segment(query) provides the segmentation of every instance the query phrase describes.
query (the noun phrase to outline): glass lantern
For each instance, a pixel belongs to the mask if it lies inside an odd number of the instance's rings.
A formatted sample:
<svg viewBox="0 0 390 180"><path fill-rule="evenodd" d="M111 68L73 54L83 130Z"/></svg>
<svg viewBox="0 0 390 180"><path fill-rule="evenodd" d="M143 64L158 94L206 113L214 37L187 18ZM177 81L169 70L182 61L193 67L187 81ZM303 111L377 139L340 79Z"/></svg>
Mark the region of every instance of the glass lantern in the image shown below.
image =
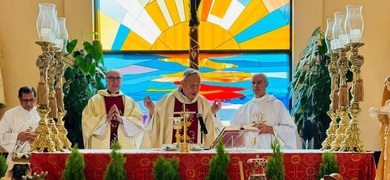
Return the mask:
<svg viewBox="0 0 390 180"><path fill-rule="evenodd" d="M364 26L364 22L362 14L362 5L347 5L346 8L347 13L345 23L345 28L347 33L349 34L351 43L357 43L361 42L361 37L363 32Z"/></svg>
<svg viewBox="0 0 390 180"><path fill-rule="evenodd" d="M349 44L349 37L347 33L345 31L345 25L344 27L346 14L345 12L335 12L334 15L335 20L332 32L333 34L333 42L335 46L334 46L332 50L336 50L339 48L345 48L345 46L348 42Z"/></svg>
<svg viewBox="0 0 390 180"><path fill-rule="evenodd" d="M55 10L44 10L41 24L40 35L40 40L43 41L55 43L56 34L55 34L58 27L57 23L57 19L55 16Z"/></svg>
<svg viewBox="0 0 390 180"><path fill-rule="evenodd" d="M39 39L40 40L42 40L41 33L41 29L43 17L43 11L48 10L52 10L54 11L56 6L55 4L47 3L40 3L38 4L39 8L38 17L37 16L36 27L38 33Z"/></svg>
<svg viewBox="0 0 390 180"><path fill-rule="evenodd" d="M327 26L325 33L325 40L327 47L327 51L328 53L332 53L335 45L333 40L334 39L333 34L333 29L335 21L333 18L329 18L326 20ZM332 43L333 41L333 45Z"/></svg>
<svg viewBox="0 0 390 180"><path fill-rule="evenodd" d="M66 53L66 49L68 38L68 33L66 27L66 18L62 17L61 17L57 19L58 23L59 27L58 25L59 31L57 41L57 46L60 50L61 51Z"/></svg>

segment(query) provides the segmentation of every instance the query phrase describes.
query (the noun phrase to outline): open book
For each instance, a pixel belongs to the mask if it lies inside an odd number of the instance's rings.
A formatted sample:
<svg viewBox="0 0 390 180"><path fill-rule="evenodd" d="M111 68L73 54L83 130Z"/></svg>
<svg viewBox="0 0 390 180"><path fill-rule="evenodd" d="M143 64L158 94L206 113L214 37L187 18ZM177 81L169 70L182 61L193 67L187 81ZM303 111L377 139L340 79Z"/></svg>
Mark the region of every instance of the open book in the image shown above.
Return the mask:
<svg viewBox="0 0 390 180"><path fill-rule="evenodd" d="M216 148L215 147L218 143L219 138L222 138L223 143L225 148L246 148L252 144L256 135L260 132L259 131L256 127L248 126L228 126L223 129L211 145L210 149Z"/></svg>

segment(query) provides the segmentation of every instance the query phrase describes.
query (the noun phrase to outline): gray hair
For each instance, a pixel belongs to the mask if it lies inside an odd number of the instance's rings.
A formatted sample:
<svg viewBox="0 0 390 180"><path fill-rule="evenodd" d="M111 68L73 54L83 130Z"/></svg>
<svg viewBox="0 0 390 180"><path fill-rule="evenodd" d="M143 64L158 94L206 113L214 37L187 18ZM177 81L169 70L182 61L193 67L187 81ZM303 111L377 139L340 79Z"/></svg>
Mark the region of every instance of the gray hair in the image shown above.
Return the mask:
<svg viewBox="0 0 390 180"><path fill-rule="evenodd" d="M253 77L256 76L263 76L265 80L265 81L268 85L268 78L266 74L262 73L256 73L258 74L254 74L252 77L252 81L253 79Z"/></svg>
<svg viewBox="0 0 390 180"><path fill-rule="evenodd" d="M193 74L196 74L199 78L200 76L200 72L199 71L192 68L188 68L188 69L184 71L183 77L183 81L185 81L187 77Z"/></svg>

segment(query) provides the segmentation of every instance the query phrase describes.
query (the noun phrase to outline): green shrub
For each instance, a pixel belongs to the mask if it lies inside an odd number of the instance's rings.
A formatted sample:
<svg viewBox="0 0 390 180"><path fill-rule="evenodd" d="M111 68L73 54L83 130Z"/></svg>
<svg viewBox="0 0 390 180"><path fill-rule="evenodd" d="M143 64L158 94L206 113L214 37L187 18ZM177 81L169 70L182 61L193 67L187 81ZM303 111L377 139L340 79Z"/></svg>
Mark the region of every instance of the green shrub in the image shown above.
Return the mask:
<svg viewBox="0 0 390 180"><path fill-rule="evenodd" d="M5 157L2 155L0 155L0 178L4 177L6 173L7 169L6 157Z"/></svg>
<svg viewBox="0 0 390 180"><path fill-rule="evenodd" d="M124 168L124 165L126 161L126 159L123 155L123 154L117 151L121 149L121 145L117 142L115 142L111 153L110 154L111 160L109 164L106 169L105 175L104 176L104 180L126 180L127 178L127 173Z"/></svg>
<svg viewBox="0 0 390 180"><path fill-rule="evenodd" d="M283 163L283 154L280 150L280 144L278 140L276 138L275 140L271 145L271 147L273 151L272 155L267 158L268 164L265 170L266 171L266 175L268 176L270 180L284 180L285 174Z"/></svg>
<svg viewBox="0 0 390 180"><path fill-rule="evenodd" d="M176 157L172 157L170 160L169 158L165 159L163 156L159 156L157 160L155 162L153 166L153 179L156 180L178 180L180 179L180 175L178 171L179 163L179 159Z"/></svg>
<svg viewBox="0 0 390 180"><path fill-rule="evenodd" d="M333 153L328 152L324 152L322 155L322 161L323 161L320 165L319 170L319 174L318 179L321 179L324 175L328 175L332 173L337 173L339 172L339 168L337 158Z"/></svg>
<svg viewBox="0 0 390 180"><path fill-rule="evenodd" d="M210 162L210 166L209 173L206 179L209 180L217 180L215 179L222 180L228 180L229 178L227 172L228 164L229 166L230 157L228 152L224 150L223 141L222 143L222 138L220 138L216 147L217 154L211 158Z"/></svg>
<svg viewBox="0 0 390 180"><path fill-rule="evenodd" d="M66 160L65 170L62 173L62 179L65 180L72 180L76 179L81 180L86 180L84 172L85 167L84 156L79 152L77 143L71 150L71 155L68 156Z"/></svg>

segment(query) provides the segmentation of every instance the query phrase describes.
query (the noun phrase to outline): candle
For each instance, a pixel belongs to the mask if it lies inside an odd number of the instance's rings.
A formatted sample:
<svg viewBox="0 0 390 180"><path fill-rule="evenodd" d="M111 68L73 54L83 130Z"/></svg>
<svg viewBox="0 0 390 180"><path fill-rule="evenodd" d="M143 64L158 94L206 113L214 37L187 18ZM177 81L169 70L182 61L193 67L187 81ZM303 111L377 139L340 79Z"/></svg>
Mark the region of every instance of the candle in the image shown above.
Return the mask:
<svg viewBox="0 0 390 180"><path fill-rule="evenodd" d="M42 41L51 42L51 38L52 32L51 34L51 29L47 28L42 28L41 31L41 39Z"/></svg>
<svg viewBox="0 0 390 180"><path fill-rule="evenodd" d="M350 34L351 42L354 43L361 42L361 36L362 34L360 29L352 29L350 30Z"/></svg>

